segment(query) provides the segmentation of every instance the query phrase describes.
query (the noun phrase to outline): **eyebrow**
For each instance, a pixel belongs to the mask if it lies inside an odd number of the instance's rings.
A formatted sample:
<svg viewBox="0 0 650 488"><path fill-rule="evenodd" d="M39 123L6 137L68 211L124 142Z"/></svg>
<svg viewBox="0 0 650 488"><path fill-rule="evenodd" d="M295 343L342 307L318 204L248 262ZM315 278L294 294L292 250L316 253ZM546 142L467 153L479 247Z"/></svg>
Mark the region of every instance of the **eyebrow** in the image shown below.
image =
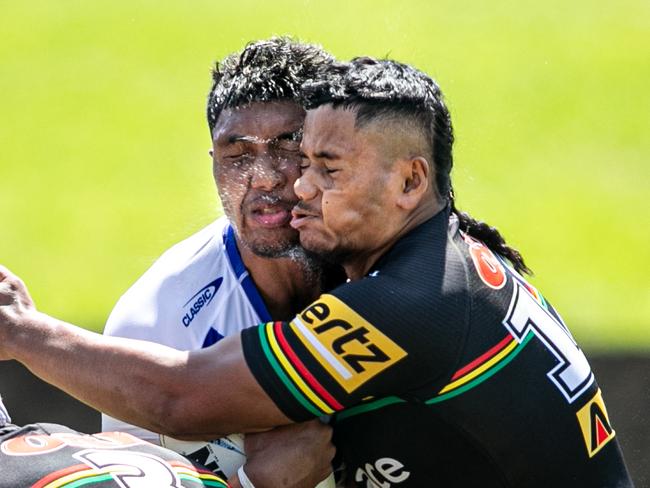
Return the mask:
<svg viewBox="0 0 650 488"><path fill-rule="evenodd" d="M302 128L299 128L294 131L289 132L285 132L275 137L274 140L289 140L300 141L302 138L303 132Z"/></svg>
<svg viewBox="0 0 650 488"><path fill-rule="evenodd" d="M322 150L314 153L314 157L321 159L333 160L338 159L340 159L338 155L329 151Z"/></svg>
<svg viewBox="0 0 650 488"><path fill-rule="evenodd" d="M225 139L228 144L233 144L238 142L251 143L255 144L258 143L262 143L266 142L271 143L281 140L293 140L297 141L301 140L302 136L302 127L294 131L286 132L280 134L275 137L268 140L261 140L255 136L238 134L237 133L231 134Z"/></svg>
<svg viewBox="0 0 650 488"><path fill-rule="evenodd" d="M238 142L250 142L254 139L251 136L247 136L239 134L230 134L227 138L227 142L228 144L232 144Z"/></svg>

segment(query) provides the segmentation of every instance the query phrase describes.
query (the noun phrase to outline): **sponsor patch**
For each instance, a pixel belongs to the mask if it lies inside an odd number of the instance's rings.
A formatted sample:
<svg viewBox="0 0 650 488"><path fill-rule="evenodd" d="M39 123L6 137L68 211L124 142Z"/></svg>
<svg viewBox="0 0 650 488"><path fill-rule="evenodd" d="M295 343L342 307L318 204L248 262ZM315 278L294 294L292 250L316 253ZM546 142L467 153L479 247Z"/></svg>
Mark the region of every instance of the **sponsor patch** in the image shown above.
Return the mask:
<svg viewBox="0 0 650 488"><path fill-rule="evenodd" d="M297 335L312 354L329 373L349 394L372 378L405 357L407 353L388 337L340 300L332 295L324 295L294 319L291 324Z"/></svg>
<svg viewBox="0 0 650 488"><path fill-rule="evenodd" d="M581 429L589 457L591 458L596 454L615 436L615 432L611 426L602 396L601 390L599 388L592 399L576 413Z"/></svg>
<svg viewBox="0 0 650 488"><path fill-rule="evenodd" d="M216 294L224 279L220 277L208 284L191 297L183 306L183 308L188 307L182 318L182 322L185 327L188 327L201 310L209 304Z"/></svg>
<svg viewBox="0 0 650 488"><path fill-rule="evenodd" d="M469 248L469 252L478 275L485 284L491 288L497 290L503 288L507 280L505 270L502 264L487 246L481 242L474 239L462 232L462 236Z"/></svg>

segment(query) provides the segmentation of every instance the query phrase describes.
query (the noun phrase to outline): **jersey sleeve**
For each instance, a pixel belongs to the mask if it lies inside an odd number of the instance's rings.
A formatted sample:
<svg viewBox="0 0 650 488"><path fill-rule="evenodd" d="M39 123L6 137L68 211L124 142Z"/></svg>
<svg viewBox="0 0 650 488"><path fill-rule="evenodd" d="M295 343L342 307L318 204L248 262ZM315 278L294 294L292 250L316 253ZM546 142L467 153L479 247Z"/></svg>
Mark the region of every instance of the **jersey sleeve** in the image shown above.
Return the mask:
<svg viewBox="0 0 650 488"><path fill-rule="evenodd" d="M427 308L416 307L413 300L418 298L396 289L390 294L390 280L378 278L367 278L353 284L348 284L320 297L290 322L272 322L242 331L242 343L247 364L258 381L283 413L295 421L331 414L369 401L409 399L412 392L424 385L435 387L436 383L451 366L460 339L453 328L445 327L432 317L427 319Z"/></svg>

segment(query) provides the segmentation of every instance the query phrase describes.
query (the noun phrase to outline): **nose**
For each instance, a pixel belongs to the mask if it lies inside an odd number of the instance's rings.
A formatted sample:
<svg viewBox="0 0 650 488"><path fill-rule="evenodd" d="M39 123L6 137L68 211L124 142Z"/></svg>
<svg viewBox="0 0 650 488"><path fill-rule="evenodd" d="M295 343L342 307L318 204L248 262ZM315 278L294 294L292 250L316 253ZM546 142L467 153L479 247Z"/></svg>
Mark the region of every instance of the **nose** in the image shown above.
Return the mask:
<svg viewBox="0 0 650 488"><path fill-rule="evenodd" d="M286 177L279 167L281 166L277 160L271 156L267 155L264 155L259 157L252 169L251 178L251 188L267 191L271 191L280 186L286 184Z"/></svg>
<svg viewBox="0 0 650 488"><path fill-rule="evenodd" d="M318 191L317 187L312 180L309 173L309 170L307 170L295 181L294 186L294 191L298 198L303 201L308 201L314 199L317 195Z"/></svg>

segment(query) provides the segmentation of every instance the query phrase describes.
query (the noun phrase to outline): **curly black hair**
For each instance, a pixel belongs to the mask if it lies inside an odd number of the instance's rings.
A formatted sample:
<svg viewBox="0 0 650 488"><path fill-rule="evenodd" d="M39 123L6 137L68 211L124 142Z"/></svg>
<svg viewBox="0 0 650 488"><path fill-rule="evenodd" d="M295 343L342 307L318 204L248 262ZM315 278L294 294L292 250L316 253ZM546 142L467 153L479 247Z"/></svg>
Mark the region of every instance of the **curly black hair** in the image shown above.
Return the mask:
<svg viewBox="0 0 650 488"><path fill-rule="evenodd" d="M451 177L453 162L452 149L454 138L450 114L439 86L432 78L411 66L392 60L379 60L368 57L358 57L346 63L338 62L321 67L317 76L305 82L303 89L303 104L308 110L326 104L356 110L356 127L360 128L374 121L389 120L414 122L420 128L429 145L428 159L434 163L436 188L440 196L458 218L461 230L484 243L495 252L509 260L517 271L531 273L519 251L507 244L497 229L456 209Z"/></svg>
<svg viewBox="0 0 650 488"><path fill-rule="evenodd" d="M223 109L238 107L254 102L266 102L280 100L295 100L300 104L302 84L314 78L319 68L334 61L333 57L319 46L300 42L288 37L274 37L267 40L261 40L249 43L241 52L231 54L222 61L215 64L212 73L213 83L208 97L207 108L208 124L211 134Z"/></svg>

